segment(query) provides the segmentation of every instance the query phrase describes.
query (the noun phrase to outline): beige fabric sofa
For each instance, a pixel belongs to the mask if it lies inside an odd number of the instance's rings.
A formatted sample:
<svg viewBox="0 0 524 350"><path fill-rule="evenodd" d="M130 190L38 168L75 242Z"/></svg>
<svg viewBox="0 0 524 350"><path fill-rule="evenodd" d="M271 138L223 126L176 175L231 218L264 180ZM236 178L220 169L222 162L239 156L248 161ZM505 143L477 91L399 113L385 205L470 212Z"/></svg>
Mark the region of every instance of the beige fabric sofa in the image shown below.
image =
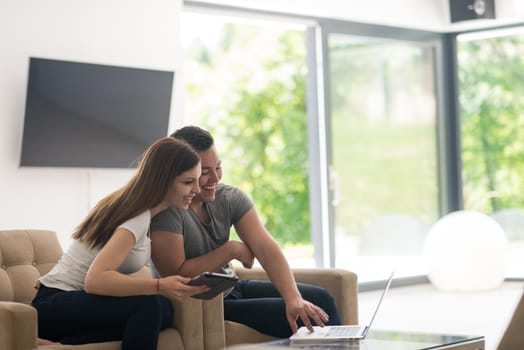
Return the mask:
<svg viewBox="0 0 524 350"><path fill-rule="evenodd" d="M37 349L37 312L30 304L36 292L34 286L37 279L51 269L62 255L62 249L54 232L42 230L8 230L0 232L0 350L16 350ZM163 331L160 336L159 349L187 349L198 350L223 348L225 342L223 322L217 322L223 311L221 298L216 298L211 301L203 301L191 298L182 303L173 301L175 314L173 326ZM57 345L40 346L38 349L105 350L117 350L121 347L120 342L108 342L75 346Z"/></svg>
<svg viewBox="0 0 524 350"><path fill-rule="evenodd" d="M0 350L20 350L37 349L37 313L30 303L36 291L34 285L39 276L48 272L56 263L62 254L62 249L54 232L43 230L0 230ZM238 323L223 321L223 300L221 296L208 301L190 298L182 303L174 301L174 318L173 327L163 331L160 336L159 349L194 350L218 350L230 345L259 342L275 339ZM357 276L351 272L339 269L294 269L294 274L297 281L321 286L329 290L334 297L343 323L350 324L358 324L357 285ZM68 346L64 345L40 346L38 350L63 349L78 350L120 350L120 341L103 343ZM236 268L239 277L247 279L267 279L265 272L260 269L249 269Z"/></svg>

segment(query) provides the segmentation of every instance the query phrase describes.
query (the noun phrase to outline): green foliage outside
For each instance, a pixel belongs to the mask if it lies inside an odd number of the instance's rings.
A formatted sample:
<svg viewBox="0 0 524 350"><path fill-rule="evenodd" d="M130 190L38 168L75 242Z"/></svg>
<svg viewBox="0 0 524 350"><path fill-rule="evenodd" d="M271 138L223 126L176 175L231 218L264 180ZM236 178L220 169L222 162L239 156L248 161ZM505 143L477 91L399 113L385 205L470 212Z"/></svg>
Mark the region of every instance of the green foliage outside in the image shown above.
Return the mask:
<svg viewBox="0 0 524 350"><path fill-rule="evenodd" d="M193 122L207 129L214 135L223 164L224 176L223 182L240 187L252 197L266 226L280 244L293 243L310 243L307 130L305 86L306 78L305 41L304 32L226 23L221 29L218 45L212 46L196 41L186 51L186 90L188 94L186 105Z"/></svg>
<svg viewBox="0 0 524 350"><path fill-rule="evenodd" d="M524 37L512 36L460 42L458 51L460 91L462 157L462 175L465 209L478 210L490 214L504 208L524 208Z"/></svg>
<svg viewBox="0 0 524 350"><path fill-rule="evenodd" d="M352 179L341 184L342 197L338 207L336 221L337 225L345 228L347 234L358 234L375 217L386 214L400 213L416 217L429 226L438 219L438 191L435 140L435 125L399 125L385 122L373 124L362 121L355 121L348 123L347 118L338 118L333 134L333 144L346 144L335 155L334 162L343 179ZM351 125L344 130L343 125ZM349 138L352 142L348 143Z"/></svg>

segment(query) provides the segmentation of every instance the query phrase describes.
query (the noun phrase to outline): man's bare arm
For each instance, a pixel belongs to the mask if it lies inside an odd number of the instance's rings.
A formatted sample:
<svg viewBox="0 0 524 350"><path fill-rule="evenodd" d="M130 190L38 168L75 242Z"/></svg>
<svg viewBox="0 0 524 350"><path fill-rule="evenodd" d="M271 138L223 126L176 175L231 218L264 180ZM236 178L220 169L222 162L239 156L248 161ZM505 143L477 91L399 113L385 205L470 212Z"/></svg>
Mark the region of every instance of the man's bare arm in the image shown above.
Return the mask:
<svg viewBox="0 0 524 350"><path fill-rule="evenodd" d="M204 272L213 272L218 270L224 266L233 259L240 260L245 267L251 267L253 263L254 258L248 247L244 243L236 241L230 241L212 251L200 256L186 260L184 249L184 235L166 231L151 231L152 247L152 260L157 270L161 276L178 275L189 277L193 277Z"/></svg>
<svg viewBox="0 0 524 350"><path fill-rule="evenodd" d="M328 321L328 315L319 307L303 299L298 289L293 275L286 258L283 253L278 244L261 222L255 207L253 207L243 216L235 226L240 238L244 241L254 254L285 301L286 307L286 317L293 333L297 332L297 319L300 318L309 330L313 331L311 320L315 321L316 325L322 325Z"/></svg>

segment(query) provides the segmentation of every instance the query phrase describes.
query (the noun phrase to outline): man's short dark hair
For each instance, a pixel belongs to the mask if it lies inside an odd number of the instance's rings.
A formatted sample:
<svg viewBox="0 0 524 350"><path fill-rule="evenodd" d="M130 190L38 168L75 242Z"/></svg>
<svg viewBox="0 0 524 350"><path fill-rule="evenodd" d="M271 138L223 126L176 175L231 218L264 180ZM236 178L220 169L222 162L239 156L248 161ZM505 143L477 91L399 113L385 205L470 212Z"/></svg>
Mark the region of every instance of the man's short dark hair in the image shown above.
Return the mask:
<svg viewBox="0 0 524 350"><path fill-rule="evenodd" d="M182 140L186 142L190 145L197 151L205 151L209 149L214 144L214 140L211 134L207 131L197 126L186 126L179 129L174 132L170 136L176 139Z"/></svg>

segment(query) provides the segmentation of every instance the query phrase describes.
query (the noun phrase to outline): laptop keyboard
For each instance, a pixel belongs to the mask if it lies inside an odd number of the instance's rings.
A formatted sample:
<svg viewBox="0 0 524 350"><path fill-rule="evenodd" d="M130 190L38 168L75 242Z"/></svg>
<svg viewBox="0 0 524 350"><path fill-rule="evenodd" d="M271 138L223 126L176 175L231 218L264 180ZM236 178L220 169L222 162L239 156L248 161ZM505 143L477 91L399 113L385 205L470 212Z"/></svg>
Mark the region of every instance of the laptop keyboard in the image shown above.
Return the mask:
<svg viewBox="0 0 524 350"><path fill-rule="evenodd" d="M358 327L334 327L329 330L326 334L326 336L344 337L348 337L357 335L359 333L360 327L356 326Z"/></svg>

